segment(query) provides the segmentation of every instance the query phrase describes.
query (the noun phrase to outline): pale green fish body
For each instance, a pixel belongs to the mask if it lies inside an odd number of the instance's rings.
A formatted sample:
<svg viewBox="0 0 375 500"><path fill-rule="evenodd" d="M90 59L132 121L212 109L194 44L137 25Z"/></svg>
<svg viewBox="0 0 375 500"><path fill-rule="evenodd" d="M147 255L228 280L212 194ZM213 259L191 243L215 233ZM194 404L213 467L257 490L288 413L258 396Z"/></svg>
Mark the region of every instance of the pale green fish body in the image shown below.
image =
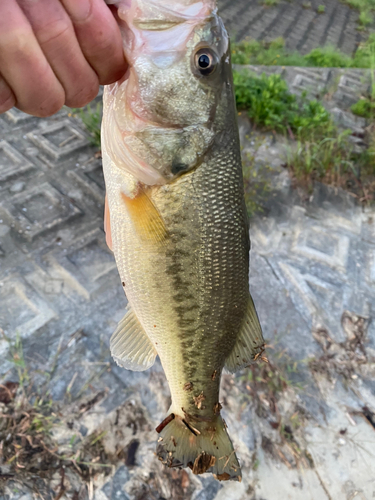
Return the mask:
<svg viewBox="0 0 375 500"><path fill-rule="evenodd" d="M240 149L233 91L228 37L212 1L128 0L118 3L126 55L130 63L130 71L124 80L105 89L102 134L103 162L109 207L113 250L130 308L111 339L111 351L117 363L129 369L146 370L159 355L172 394L172 404L167 418L158 428L160 435L157 453L162 461L170 466L190 466L195 473L212 472L220 479L241 479L240 467L220 414L219 393L220 378L224 366L233 372L257 359L263 351L263 336L249 291L249 241L247 216L244 201Z"/></svg>

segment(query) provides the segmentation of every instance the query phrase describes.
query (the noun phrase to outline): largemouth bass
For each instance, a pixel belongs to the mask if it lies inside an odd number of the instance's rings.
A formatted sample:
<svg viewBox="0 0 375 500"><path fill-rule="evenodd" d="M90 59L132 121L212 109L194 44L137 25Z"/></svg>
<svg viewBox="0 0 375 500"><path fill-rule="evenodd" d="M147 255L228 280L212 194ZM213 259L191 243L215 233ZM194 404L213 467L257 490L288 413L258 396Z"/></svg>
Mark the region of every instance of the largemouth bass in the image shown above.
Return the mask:
<svg viewBox="0 0 375 500"><path fill-rule="evenodd" d="M102 130L102 152L107 195L106 228L129 305L125 315L111 339L110 348L115 361L126 369L143 371L151 367L159 354L171 391L172 405L165 420L159 426L158 457L169 467L190 467L194 473L212 472L219 479L241 480L241 469L220 413L219 388L223 367L233 373L260 357L264 348L262 332L249 290L249 230L245 204L236 110L234 99L228 35L216 11L214 1L206 0L124 0L110 2L117 4L129 71L122 80L105 88Z"/></svg>

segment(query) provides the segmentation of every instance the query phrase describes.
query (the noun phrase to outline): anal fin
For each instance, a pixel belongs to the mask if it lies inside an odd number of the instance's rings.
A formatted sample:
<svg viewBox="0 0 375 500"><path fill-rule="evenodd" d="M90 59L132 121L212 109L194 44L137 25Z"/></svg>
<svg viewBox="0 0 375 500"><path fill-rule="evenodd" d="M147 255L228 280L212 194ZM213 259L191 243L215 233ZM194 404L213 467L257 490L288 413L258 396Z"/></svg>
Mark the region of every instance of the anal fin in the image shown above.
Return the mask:
<svg viewBox="0 0 375 500"><path fill-rule="evenodd" d="M226 360L225 368L233 374L242 368L252 363L261 355L264 350L264 341L261 327L259 321L251 295L249 293L248 303L246 312L241 329L237 338L236 343L231 353Z"/></svg>
<svg viewBox="0 0 375 500"><path fill-rule="evenodd" d="M157 353L154 347L139 321L132 310L128 305L128 310L123 318L118 325L110 340L110 351L116 363L120 366L126 369L136 371L143 371L148 369L154 364Z"/></svg>

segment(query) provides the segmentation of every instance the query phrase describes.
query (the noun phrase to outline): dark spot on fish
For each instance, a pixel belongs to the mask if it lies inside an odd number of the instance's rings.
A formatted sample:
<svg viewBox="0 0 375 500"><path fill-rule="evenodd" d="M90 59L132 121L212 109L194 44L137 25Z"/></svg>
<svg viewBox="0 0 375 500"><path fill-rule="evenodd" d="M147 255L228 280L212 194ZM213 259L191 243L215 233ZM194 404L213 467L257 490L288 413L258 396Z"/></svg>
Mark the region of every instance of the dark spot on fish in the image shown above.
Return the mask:
<svg viewBox="0 0 375 500"><path fill-rule="evenodd" d="M189 165L183 163L179 161L174 159L172 162L171 172L175 175L185 171L189 168Z"/></svg>
<svg viewBox="0 0 375 500"><path fill-rule="evenodd" d="M175 439L174 436L171 436L171 440L174 446L177 447L177 444Z"/></svg>
<svg viewBox="0 0 375 500"><path fill-rule="evenodd" d="M125 282L122 282L122 286L125 287Z"/></svg>

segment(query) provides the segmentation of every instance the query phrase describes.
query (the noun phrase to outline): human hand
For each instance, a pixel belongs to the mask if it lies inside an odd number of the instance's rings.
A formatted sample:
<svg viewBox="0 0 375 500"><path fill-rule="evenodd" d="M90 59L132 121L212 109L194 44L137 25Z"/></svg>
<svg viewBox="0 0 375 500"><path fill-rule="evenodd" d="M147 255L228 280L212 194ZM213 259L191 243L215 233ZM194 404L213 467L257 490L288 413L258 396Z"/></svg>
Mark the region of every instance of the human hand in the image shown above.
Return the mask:
<svg viewBox="0 0 375 500"><path fill-rule="evenodd" d="M65 104L71 107L82 107L96 97L100 84L110 84L121 78L125 72L127 67L123 52L120 32L116 21L109 8L103 0L0 0L0 114L14 106L27 113L41 117L49 116L55 113Z"/></svg>

